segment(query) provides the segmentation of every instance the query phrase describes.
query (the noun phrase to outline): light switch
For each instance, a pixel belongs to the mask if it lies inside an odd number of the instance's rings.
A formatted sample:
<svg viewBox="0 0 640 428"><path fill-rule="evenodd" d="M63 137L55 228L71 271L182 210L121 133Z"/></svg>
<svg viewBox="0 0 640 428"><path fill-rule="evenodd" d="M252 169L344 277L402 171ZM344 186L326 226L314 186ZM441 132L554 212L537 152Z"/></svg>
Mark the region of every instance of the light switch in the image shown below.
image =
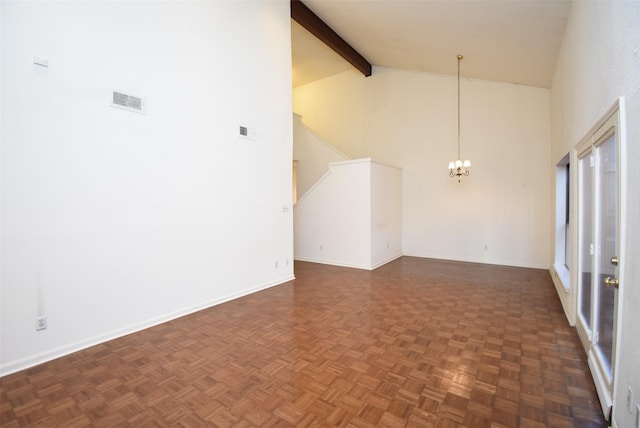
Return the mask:
<svg viewBox="0 0 640 428"><path fill-rule="evenodd" d="M48 58L40 56L34 56L34 64L39 65L44 67L48 67Z"/></svg>

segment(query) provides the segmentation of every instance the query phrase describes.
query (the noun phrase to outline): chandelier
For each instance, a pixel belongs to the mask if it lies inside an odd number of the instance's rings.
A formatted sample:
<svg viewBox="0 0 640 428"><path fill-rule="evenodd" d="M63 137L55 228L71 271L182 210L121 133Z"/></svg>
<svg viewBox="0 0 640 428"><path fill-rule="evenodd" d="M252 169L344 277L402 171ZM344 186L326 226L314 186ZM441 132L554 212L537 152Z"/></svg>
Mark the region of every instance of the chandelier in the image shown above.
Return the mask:
<svg viewBox="0 0 640 428"><path fill-rule="evenodd" d="M457 140L458 156L456 161L450 162L448 167L450 177L457 177L459 182L462 176L468 176L470 173L471 162L468 160L461 161L460 152L460 62L464 57L461 55L457 55L458 64L458 111L458 135Z"/></svg>

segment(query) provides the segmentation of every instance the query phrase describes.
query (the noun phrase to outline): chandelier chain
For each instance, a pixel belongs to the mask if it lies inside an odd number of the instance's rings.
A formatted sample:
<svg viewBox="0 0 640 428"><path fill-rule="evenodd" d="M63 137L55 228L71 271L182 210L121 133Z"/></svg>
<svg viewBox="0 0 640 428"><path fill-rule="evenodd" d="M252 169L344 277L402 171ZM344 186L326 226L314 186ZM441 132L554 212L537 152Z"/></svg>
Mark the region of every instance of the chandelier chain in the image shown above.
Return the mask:
<svg viewBox="0 0 640 428"><path fill-rule="evenodd" d="M468 176L470 172L471 162L468 160L462 161L460 155L461 129L461 97L460 66L460 62L464 57L461 55L457 55L457 112L457 153L458 155L457 160L449 163L449 173L450 177L457 177L459 183L462 176Z"/></svg>
<svg viewBox="0 0 640 428"><path fill-rule="evenodd" d="M458 68L458 82L457 80L458 89L457 87L458 93L458 124L457 122L458 128L458 137L457 141L458 155L457 159L460 159L460 62L462 58L462 54L457 56L458 62L457 64Z"/></svg>

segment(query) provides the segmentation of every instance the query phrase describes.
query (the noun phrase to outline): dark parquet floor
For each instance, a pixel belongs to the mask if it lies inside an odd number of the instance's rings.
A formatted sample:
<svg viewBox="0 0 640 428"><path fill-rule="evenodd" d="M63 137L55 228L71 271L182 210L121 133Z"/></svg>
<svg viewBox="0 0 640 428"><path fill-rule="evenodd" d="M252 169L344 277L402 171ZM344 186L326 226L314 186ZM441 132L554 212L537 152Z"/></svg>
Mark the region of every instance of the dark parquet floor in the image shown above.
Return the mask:
<svg viewBox="0 0 640 428"><path fill-rule="evenodd" d="M228 427L275 426L426 427L606 427L582 349L574 329L569 327L547 271L403 257L372 272L307 263L295 263L297 280L9 375L0 380L0 426L8 428L23 426L104 427L211 426Z"/></svg>

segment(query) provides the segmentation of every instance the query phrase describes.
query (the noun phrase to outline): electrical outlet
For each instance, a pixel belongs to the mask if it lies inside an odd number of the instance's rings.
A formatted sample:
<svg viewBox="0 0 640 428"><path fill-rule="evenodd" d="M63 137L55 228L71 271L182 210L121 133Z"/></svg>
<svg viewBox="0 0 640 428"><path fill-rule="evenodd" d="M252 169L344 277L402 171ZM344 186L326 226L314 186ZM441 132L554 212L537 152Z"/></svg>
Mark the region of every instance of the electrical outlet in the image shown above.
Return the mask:
<svg viewBox="0 0 640 428"><path fill-rule="evenodd" d="M38 316L40 317L36 317L36 323L35 321L36 327L36 331L38 331L43 330L47 328L47 320L45 316Z"/></svg>

